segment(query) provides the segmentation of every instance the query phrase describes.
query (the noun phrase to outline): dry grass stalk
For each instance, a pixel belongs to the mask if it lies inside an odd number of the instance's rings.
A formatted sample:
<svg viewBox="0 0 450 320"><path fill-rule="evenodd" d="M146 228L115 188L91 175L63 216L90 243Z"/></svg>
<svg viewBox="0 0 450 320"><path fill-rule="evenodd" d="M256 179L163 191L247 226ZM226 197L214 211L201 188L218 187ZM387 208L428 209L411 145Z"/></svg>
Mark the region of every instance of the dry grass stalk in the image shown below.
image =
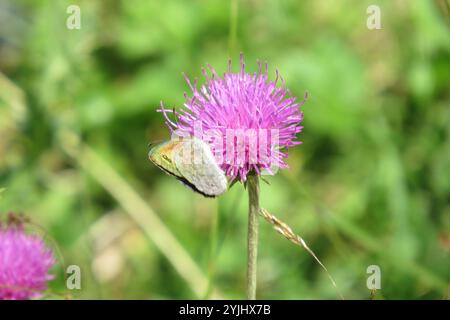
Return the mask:
<svg viewBox="0 0 450 320"><path fill-rule="evenodd" d="M266 209L262 208L260 210L260 215L273 226L276 231L282 235L287 239L293 243L304 248L316 261L322 268L326 273L336 290L340 298L345 299L340 292L335 281L327 269L324 265L301 237L293 232L291 228L285 223L270 213Z"/></svg>

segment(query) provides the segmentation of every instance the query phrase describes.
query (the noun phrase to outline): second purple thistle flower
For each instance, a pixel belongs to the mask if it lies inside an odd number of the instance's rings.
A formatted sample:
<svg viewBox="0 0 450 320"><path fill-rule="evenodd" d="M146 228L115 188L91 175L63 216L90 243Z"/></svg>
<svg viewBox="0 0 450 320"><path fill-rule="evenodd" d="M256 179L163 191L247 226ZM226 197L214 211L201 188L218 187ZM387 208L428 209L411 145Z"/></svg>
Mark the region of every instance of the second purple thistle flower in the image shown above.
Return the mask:
<svg viewBox="0 0 450 320"><path fill-rule="evenodd" d="M46 246L42 238L36 235L32 235L25 232L23 224L15 222L4 224L0 223L0 300L25 300L39 298L47 288L47 282L54 278L49 272L55 263L55 259L52 250Z"/></svg>
<svg viewBox="0 0 450 320"><path fill-rule="evenodd" d="M237 179L241 181L246 181L248 173L253 172L260 175L263 171L273 175L276 169L288 167L284 160L287 156L287 148L302 143L297 140L297 134L302 131L303 114L299 108L305 101L297 102L295 97L291 96L281 76L277 71L275 80L269 80L267 64L264 69L259 63L259 71L252 74L246 72L243 55L241 55L240 64L240 71L236 73L231 72L231 62L226 73L221 78L212 67L208 65L209 72L202 70L207 82L199 87L186 77L189 86L192 91L192 96L185 95L186 99L183 109L179 112L166 108L162 105L158 111L163 112L170 130L181 136L195 136L202 139L209 145L221 168L231 180ZM175 111L176 121L171 120L167 114Z"/></svg>

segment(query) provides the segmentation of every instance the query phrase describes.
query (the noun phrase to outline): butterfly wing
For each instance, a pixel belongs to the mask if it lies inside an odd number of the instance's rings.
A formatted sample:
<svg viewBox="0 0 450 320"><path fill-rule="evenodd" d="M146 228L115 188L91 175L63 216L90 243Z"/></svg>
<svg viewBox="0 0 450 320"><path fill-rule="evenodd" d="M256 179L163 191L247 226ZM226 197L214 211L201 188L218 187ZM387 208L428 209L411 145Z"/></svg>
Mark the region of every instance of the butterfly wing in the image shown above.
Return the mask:
<svg viewBox="0 0 450 320"><path fill-rule="evenodd" d="M227 189L227 180L224 173L217 164L209 146L201 140L196 138L185 138L182 143L173 150L173 160L176 167L182 178L180 180L184 182L194 190L208 197L213 197L223 194Z"/></svg>
<svg viewBox="0 0 450 320"><path fill-rule="evenodd" d="M182 175L178 171L174 163L173 158L174 150L179 147L180 141L171 140L171 141L164 142L153 147L151 149L148 156L150 160L157 166L165 172L176 177L180 177Z"/></svg>

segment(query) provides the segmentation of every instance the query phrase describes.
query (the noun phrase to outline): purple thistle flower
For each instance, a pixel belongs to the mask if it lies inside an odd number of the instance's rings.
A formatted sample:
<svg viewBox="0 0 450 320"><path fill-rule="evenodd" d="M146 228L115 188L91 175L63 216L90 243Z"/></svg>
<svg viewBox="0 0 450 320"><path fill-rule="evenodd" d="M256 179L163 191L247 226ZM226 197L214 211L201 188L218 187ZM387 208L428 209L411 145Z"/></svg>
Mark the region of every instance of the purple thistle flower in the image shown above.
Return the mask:
<svg viewBox="0 0 450 320"><path fill-rule="evenodd" d="M22 224L12 223L7 225L0 224L0 300L22 300L35 298L39 298L43 291L47 290L47 282L54 278L49 273L49 269L56 263L51 249L47 248L43 240L39 236L26 234Z"/></svg>
<svg viewBox="0 0 450 320"><path fill-rule="evenodd" d="M284 160L287 156L286 149L302 142L296 140L296 136L303 128L300 124L303 119L303 114L299 109L306 99L300 103L296 103L296 98L291 96L277 71L275 81L269 80L267 64L264 71L259 63L259 72L252 74L246 73L243 56L241 53L240 73L231 73L231 61L228 72L221 78L212 67L208 65L211 76L203 69L203 73L207 82L199 88L185 76L192 93L192 97L185 96L186 100L183 111L178 112L165 108L162 104L158 111L163 113L167 121L167 125L172 132L181 137L190 136L195 136L202 139L208 143L220 166L228 177L245 181L249 172L254 172L259 176L263 170L272 175L277 168L288 168ZM248 132L240 141L237 134L229 136L229 131L240 132ZM167 114L175 112L176 123L170 119ZM198 128L200 128L201 136L199 136ZM280 81L282 85L278 87Z"/></svg>

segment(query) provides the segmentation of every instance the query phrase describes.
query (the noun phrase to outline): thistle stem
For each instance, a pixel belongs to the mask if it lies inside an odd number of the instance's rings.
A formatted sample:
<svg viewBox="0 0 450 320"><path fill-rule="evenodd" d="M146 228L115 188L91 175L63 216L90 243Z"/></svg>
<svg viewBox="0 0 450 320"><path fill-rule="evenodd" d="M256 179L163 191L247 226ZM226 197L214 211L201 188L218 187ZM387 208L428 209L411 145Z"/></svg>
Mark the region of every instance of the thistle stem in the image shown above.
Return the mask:
<svg viewBox="0 0 450 320"><path fill-rule="evenodd" d="M247 300L256 300L257 269L257 258L258 236L258 227L259 223L258 219L260 207L259 206L259 180L257 176L252 174L248 176L247 184L249 199L248 233L248 251L247 274Z"/></svg>

